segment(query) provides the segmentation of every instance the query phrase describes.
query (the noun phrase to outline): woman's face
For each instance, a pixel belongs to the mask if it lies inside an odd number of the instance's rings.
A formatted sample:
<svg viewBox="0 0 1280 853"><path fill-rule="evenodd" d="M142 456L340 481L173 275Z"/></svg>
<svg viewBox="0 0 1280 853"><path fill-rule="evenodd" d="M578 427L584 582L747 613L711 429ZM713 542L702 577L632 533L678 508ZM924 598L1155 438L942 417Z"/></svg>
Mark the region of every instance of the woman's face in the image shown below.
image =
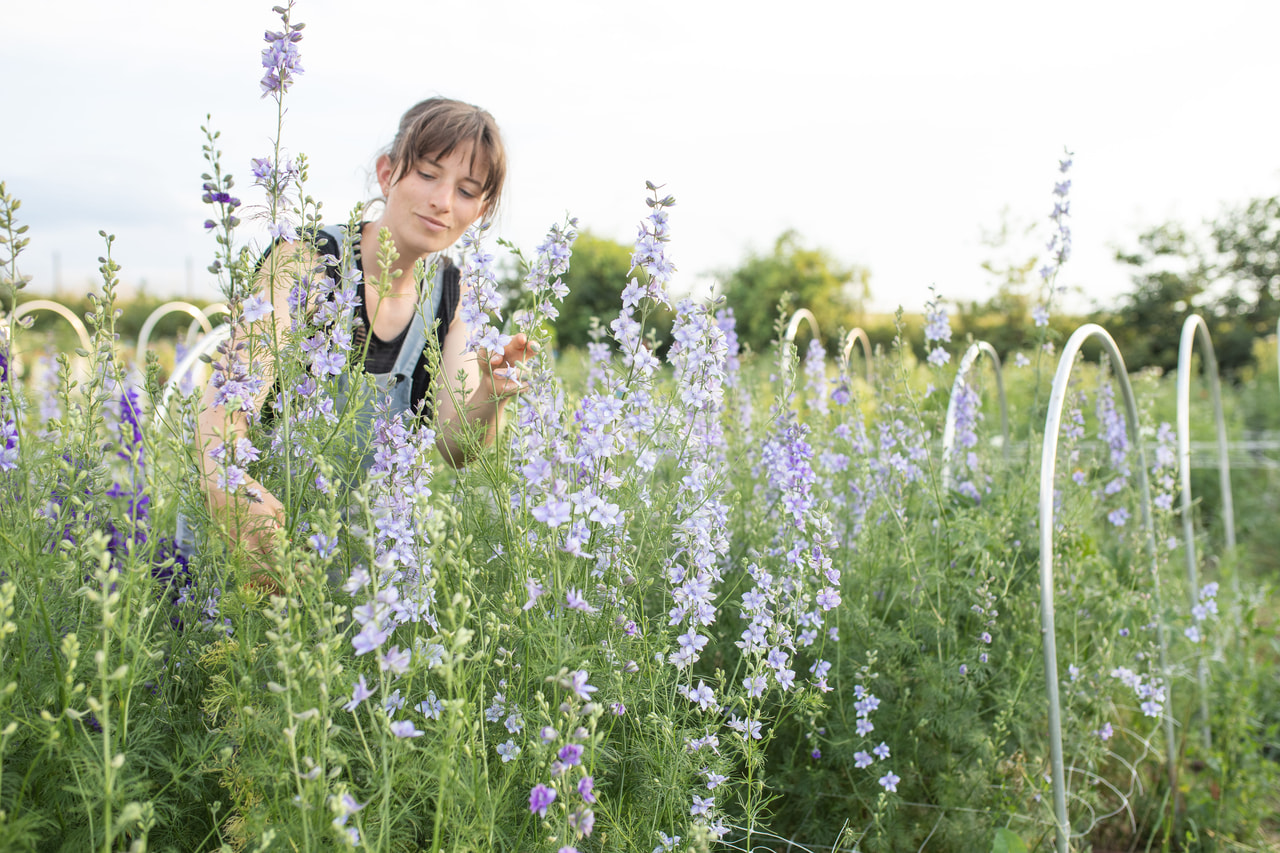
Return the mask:
<svg viewBox="0 0 1280 853"><path fill-rule="evenodd" d="M473 167L471 146L460 146L447 156L431 155L418 159L403 175L393 176L390 158L385 154L377 161L377 177L387 203L379 226L390 228L399 253L415 258L446 249L453 245L484 212L485 206L481 193L487 174L487 163L482 156L476 157Z"/></svg>

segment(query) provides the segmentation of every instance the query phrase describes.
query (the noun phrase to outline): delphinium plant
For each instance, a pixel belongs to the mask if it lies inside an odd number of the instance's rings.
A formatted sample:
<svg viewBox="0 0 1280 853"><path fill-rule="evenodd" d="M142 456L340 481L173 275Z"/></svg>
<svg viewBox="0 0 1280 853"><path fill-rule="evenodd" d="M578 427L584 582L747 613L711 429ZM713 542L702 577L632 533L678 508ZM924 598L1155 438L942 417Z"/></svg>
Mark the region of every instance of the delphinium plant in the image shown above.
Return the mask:
<svg viewBox="0 0 1280 853"><path fill-rule="evenodd" d="M5 633L10 635L0 659L0 681L4 686L0 838L7 849L30 849L48 838L81 849L111 850L146 844L199 846L211 831L206 779L193 771L212 751L212 739L202 734L192 705L179 703L171 647L174 556L152 527L147 438L141 422L149 391L130 386L117 352L115 329L118 268L111 256L112 238L105 236L107 251L101 261L102 289L88 318L93 348L77 355L87 361L86 381L71 382L71 358L62 353L56 403L42 403L38 413L14 403L26 399L11 370L13 350L5 346L4 420L19 452L5 457L3 474L7 522L0 538L0 563L4 568ZM22 242L13 239L6 279L18 283L17 258ZM10 238L19 233L6 195L5 216ZM6 345L16 327L6 322Z"/></svg>
<svg viewBox="0 0 1280 853"><path fill-rule="evenodd" d="M13 343L18 326L16 312L18 293L26 286L27 278L18 272L18 257L30 240L24 236L28 226L19 224L15 216L22 202L7 193L4 184L0 182L0 243L7 255L0 266L0 363L0 471L12 471L17 468L20 449L20 436L23 420L20 409L23 401L17 391L18 386L14 372L14 354Z"/></svg>
<svg viewBox="0 0 1280 853"><path fill-rule="evenodd" d="M81 849L678 851L778 847L966 850L1051 844L1053 831L1040 649L1033 468L999 468L977 384L961 387L957 492L944 490L939 442L958 353L942 299L929 302L923 364L899 335L874 388L829 367L821 348L740 354L730 306L674 297L669 195L653 184L615 316L602 318L582 383L555 361L550 342L578 223L557 224L523 265L524 291L512 313L499 305L487 230L475 229L463 242L463 305L474 351L492 352L518 331L530 335L533 355L512 374L524 385L492 450L475 435L463 468L443 464L434 418L363 412L372 392L350 310L363 287L387 294L392 276L364 282L352 259L357 207L329 265L314 250L322 207L306 194L307 160L281 147L285 94L300 74L301 27L290 4L266 39L260 88L276 111L273 150L250 165L261 206L241 203L208 124L203 189L230 321L211 361L210 398L244 418L232 440L205 446L196 437L203 389L179 390L162 410L157 369L132 387L114 337L116 269L108 246L84 382L61 354L54 403L40 403L20 368L11 315L0 321L0 494L16 511L0 518L0 847ZM1158 600L1150 573L1167 576L1173 491L1171 431L1159 428L1148 471L1104 372L1081 367L1064 422L1053 544L1072 830L1105 840L1129 835L1208 845L1207 822L1244 827L1271 780L1256 744L1273 737L1260 711L1274 694L1259 667L1260 598L1229 599L1208 579L1187 608L1174 582ZM1163 787L1163 722L1175 714L1185 748L1222 797ZM1053 259L1033 322L1042 330L1070 243L1065 177L1055 187ZM3 191L4 295L11 306L19 286L17 205ZM1230 687L1208 698L1212 745L1202 746L1191 686L1201 662ZM1154 482L1160 547L1153 568L1137 502L1139 474ZM1016 432L1038 445L1040 384L1022 388ZM263 210L270 249L240 245L241 215ZM168 541L179 515L197 537L188 562ZM1159 626L1172 626L1171 667L1158 663ZM671 341L657 340L652 318L673 309ZM254 514L264 490L282 499L279 515ZM378 267L391 270L397 248L382 234ZM232 497L225 509L206 502L209 481ZM264 556L244 540L265 533L273 546ZM431 335L426 360L438 371L442 357Z"/></svg>

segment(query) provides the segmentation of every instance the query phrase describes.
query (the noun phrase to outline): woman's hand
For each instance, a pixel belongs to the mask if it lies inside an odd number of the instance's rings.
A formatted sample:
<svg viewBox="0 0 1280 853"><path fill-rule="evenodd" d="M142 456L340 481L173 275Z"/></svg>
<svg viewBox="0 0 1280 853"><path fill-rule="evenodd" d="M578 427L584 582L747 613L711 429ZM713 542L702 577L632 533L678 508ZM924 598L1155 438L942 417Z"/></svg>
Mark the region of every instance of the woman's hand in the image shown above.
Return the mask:
<svg viewBox="0 0 1280 853"><path fill-rule="evenodd" d="M280 553L286 539L282 506L278 506L275 512L250 513L248 518L239 526L240 540L244 546L252 568L249 586L261 590L269 595L281 595L284 591L286 578L278 577L272 556Z"/></svg>
<svg viewBox="0 0 1280 853"><path fill-rule="evenodd" d="M525 362L540 350L540 346L535 342L531 341L525 333L519 333L512 338L500 353L489 354L487 350L481 349L477 351L477 357L483 369L482 373L491 385L491 397L502 400L529 389L528 385L519 378Z"/></svg>
<svg viewBox="0 0 1280 853"><path fill-rule="evenodd" d="M493 444L500 429L503 411L508 400L530 387L521 379L527 360L539 351L539 345L523 333L513 336L501 351L467 348L468 330L461 316L456 316L445 338L435 396L439 421L437 443L446 460L454 467L462 467L482 449Z"/></svg>

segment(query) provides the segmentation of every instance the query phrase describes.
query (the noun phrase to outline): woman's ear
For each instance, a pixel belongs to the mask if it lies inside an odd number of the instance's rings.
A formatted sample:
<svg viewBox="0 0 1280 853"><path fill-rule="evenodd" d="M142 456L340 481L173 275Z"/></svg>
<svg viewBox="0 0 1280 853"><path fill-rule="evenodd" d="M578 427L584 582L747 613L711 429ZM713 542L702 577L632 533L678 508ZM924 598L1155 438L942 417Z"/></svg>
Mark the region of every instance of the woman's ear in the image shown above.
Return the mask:
<svg viewBox="0 0 1280 853"><path fill-rule="evenodd" d="M392 166L390 156L384 153L377 158L375 170L381 194L385 198L389 191L392 181Z"/></svg>

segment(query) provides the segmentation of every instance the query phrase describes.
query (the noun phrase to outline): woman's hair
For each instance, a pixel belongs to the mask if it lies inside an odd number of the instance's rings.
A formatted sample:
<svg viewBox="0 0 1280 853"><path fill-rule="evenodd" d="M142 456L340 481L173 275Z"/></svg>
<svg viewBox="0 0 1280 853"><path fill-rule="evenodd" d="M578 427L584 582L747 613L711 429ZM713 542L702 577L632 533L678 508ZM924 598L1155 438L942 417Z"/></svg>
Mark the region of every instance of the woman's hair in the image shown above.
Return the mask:
<svg viewBox="0 0 1280 853"><path fill-rule="evenodd" d="M505 150L497 124L489 113L481 108L452 99L435 97L423 101L410 108L401 119L397 134L386 153L390 158L393 183L398 181L413 168L418 159L425 157L447 157L461 145L471 144L471 167L474 168L477 156L487 163L488 172L481 188L485 209L484 220L491 220L497 210L505 178L506 166Z"/></svg>

